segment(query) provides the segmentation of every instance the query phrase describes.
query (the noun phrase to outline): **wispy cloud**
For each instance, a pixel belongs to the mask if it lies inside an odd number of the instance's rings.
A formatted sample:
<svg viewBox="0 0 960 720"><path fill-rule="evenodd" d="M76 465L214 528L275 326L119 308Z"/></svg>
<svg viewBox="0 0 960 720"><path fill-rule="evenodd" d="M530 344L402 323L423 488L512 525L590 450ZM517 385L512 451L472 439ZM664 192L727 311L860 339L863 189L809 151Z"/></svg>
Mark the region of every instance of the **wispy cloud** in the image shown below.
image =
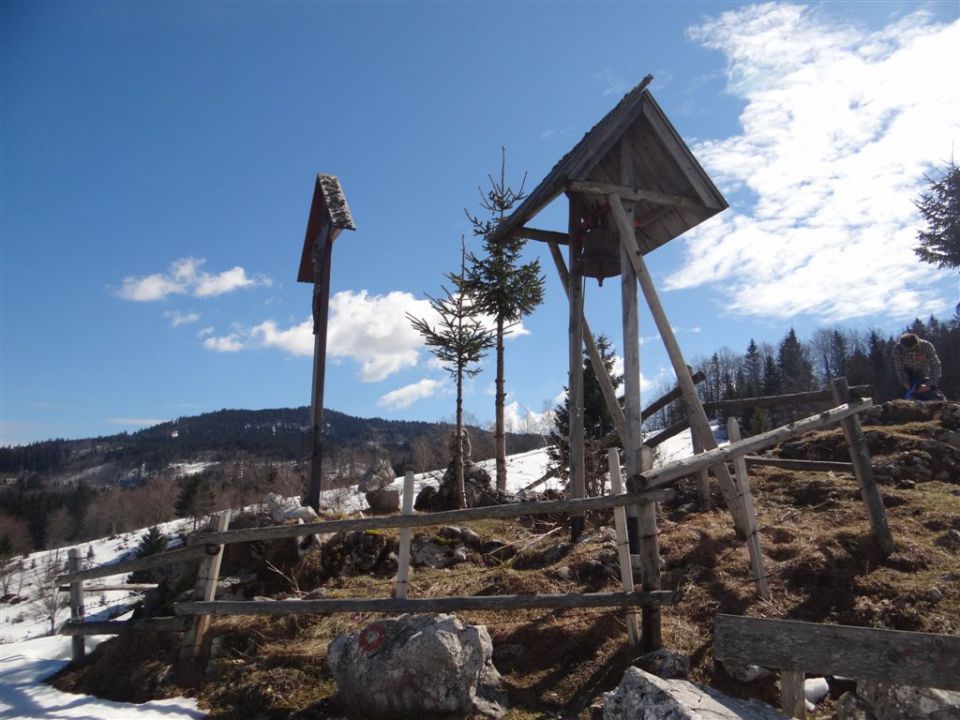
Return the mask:
<svg viewBox="0 0 960 720"><path fill-rule="evenodd" d="M243 267L238 266L219 273L213 274L199 270L206 261L202 258L187 257L175 260L166 273L156 273L142 277L130 276L123 279L121 288L115 292L122 299L139 302L150 302L162 300L172 295L181 294L190 294L196 297L213 297L231 292L243 288L272 285L272 280L266 276L249 277Z"/></svg>
<svg viewBox="0 0 960 720"><path fill-rule="evenodd" d="M199 321L200 315L195 312L182 313L178 311L165 311L162 315L170 321L171 327L178 327L182 325L195 323Z"/></svg>
<svg viewBox="0 0 960 720"><path fill-rule="evenodd" d="M444 386L440 380L425 378L417 382L407 385L384 394L377 402L378 406L393 410L408 407L417 401L432 396Z"/></svg>
<svg viewBox="0 0 960 720"><path fill-rule="evenodd" d="M956 87L931 69L959 61L960 21L938 25L921 9L873 33L838 21L819 10L800 5L768 3L727 11L689 30L690 38L727 56L727 89L747 103L740 117L742 132L729 138L700 142L693 151L733 200L733 208L693 231L686 242L684 266L666 278L668 290L715 284L732 313L783 318L804 314L837 320L875 314L903 317L939 312L949 303L931 285L947 274L919 266L913 252L918 217L913 201L921 190L925 171L949 158L960 144L960 98Z"/></svg>
<svg viewBox="0 0 960 720"><path fill-rule="evenodd" d="M200 329L196 332L196 336L200 338L208 336L214 334L215 330L214 326L207 326Z"/></svg>
<svg viewBox="0 0 960 720"><path fill-rule="evenodd" d="M612 67L605 67L593 76L602 84L602 93L604 96L625 94L628 88L628 84L622 75Z"/></svg>

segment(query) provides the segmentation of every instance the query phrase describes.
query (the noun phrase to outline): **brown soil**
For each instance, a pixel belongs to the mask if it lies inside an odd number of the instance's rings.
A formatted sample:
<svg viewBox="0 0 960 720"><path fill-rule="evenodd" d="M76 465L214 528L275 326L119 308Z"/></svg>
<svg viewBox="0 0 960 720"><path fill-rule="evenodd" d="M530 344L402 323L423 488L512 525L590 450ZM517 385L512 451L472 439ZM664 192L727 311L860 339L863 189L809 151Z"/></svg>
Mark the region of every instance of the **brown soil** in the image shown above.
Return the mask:
<svg viewBox="0 0 960 720"><path fill-rule="evenodd" d="M940 415L902 416L884 406L867 435L884 438L873 464L884 464L891 455L929 452L933 477L906 478L900 462L897 477L879 478L898 552L882 561L873 542L856 480L846 474L757 468L750 473L773 600L758 600L750 574L746 548L735 536L729 516L722 508L703 513L688 512L692 489L681 483L677 499L661 508L659 524L665 586L684 590L680 604L662 609L664 646L690 655L693 678L733 695L780 703L774 678L743 684L731 679L713 661L712 626L717 612L951 634L960 634L960 550L948 535L960 526L960 465L950 466L953 448L940 441L946 428ZM279 618L215 618L209 637L217 646L217 658L197 671L175 673L179 636L121 637L103 644L87 660L62 672L53 682L60 689L137 702L179 694L195 696L214 718L316 718L345 716L324 663L325 647L337 634L358 629L380 616L341 614ZM466 621L487 625L494 642L494 663L502 675L512 708L507 718L591 717L590 705L615 686L639 653L628 645L621 612L590 610L457 613ZM619 590L615 548L594 523L586 539L549 564L545 551L569 539L564 529L537 540L549 527L486 520L471 527L486 541L510 544L518 553L504 563L480 550L469 550L467 563L445 570L416 569L411 576L410 597L483 594L554 593ZM290 595L322 587L328 597L388 597L391 590L390 575L372 573L330 577L315 552L298 562L289 554L270 552L275 571L261 573L265 590ZM840 430L811 434L790 444L790 456L846 460ZM818 710L818 717L832 717L832 702ZM930 592L936 586L943 595L938 602Z"/></svg>

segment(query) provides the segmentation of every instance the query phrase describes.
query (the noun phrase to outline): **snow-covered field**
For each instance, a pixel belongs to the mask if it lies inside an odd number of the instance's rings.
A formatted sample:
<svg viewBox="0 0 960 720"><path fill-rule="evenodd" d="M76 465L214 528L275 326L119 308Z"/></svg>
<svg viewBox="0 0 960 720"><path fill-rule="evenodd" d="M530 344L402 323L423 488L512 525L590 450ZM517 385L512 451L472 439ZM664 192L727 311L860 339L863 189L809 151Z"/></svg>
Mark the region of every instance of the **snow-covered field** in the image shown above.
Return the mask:
<svg viewBox="0 0 960 720"><path fill-rule="evenodd" d="M0 719L11 720L22 718L132 718L176 720L204 717L191 699L180 698L137 705L60 692L43 682L69 662L71 637L50 635L51 615L57 629L69 619L69 609L64 605L51 603L53 578L64 570L69 548L33 553L22 560L22 567L10 573L10 591L26 600L14 604L0 603ZM77 545L86 567L120 561L132 554L143 530ZM133 592L105 591L86 595L86 613L89 620L122 619L131 612L141 594ZM546 448L508 457L508 490L515 493L543 477L549 464ZM363 494L354 489L324 492L322 504L348 512L366 509ZM689 433L683 433L660 446L657 463L665 463L692 454ZM176 548L179 533L192 530L192 520L176 520L161 525L160 529ZM416 492L428 485L437 486L442 472L418 474L415 483ZM536 487L538 491L560 487L560 481L552 478ZM88 652L108 637L102 636L86 638ZM494 459L478 463L494 476Z"/></svg>

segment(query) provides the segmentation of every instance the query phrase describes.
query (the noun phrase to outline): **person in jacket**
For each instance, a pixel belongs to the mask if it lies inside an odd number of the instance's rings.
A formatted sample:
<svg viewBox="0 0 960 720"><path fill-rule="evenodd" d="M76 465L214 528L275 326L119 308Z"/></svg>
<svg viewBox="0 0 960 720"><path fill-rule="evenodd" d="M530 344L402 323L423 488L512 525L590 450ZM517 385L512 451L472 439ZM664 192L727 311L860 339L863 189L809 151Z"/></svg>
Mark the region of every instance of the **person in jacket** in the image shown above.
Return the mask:
<svg viewBox="0 0 960 720"><path fill-rule="evenodd" d="M919 400L942 400L945 396L936 388L941 376L941 363L934 347L930 342L922 339L913 333L904 333L898 340L893 350L894 367L897 379L905 389L907 398Z"/></svg>

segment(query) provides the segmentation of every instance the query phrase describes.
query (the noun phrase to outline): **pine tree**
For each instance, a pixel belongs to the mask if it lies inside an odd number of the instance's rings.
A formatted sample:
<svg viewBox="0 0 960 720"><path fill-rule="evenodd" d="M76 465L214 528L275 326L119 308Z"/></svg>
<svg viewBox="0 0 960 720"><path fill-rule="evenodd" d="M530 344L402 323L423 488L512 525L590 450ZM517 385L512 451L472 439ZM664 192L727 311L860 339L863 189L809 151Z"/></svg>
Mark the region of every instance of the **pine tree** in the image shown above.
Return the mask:
<svg viewBox="0 0 960 720"><path fill-rule="evenodd" d="M778 347L778 362L783 392L787 394L809 391L813 385L813 370L806 351L799 341L792 327Z"/></svg>
<svg viewBox="0 0 960 720"><path fill-rule="evenodd" d="M467 212L475 235L483 238L484 257L469 254L469 267L466 274L464 286L476 299L479 309L493 317L496 324L495 435L496 453L496 481L498 490L505 491L507 478L504 415L505 396L504 337L510 332L510 328L542 303L544 282L538 259L521 265L520 257L524 244L523 239L508 237L495 241L492 236L498 224L525 196L523 188L526 176L516 192L506 183L505 174L506 150L502 149L499 181L488 175L489 189L485 192L480 189L482 209L489 213L489 217L482 218Z"/></svg>
<svg viewBox="0 0 960 720"><path fill-rule="evenodd" d="M589 355L585 350L583 356L583 379L585 454L585 472L588 495L600 495L598 484L604 473L606 451L601 442L615 427L605 401ZM554 409L554 429L551 433L551 447L548 452L554 469L559 477L567 478L569 466L569 389L565 388L565 400ZM610 342L603 334L596 338L597 348L615 393L622 383L622 376L613 372L615 355Z"/></svg>
<svg viewBox="0 0 960 720"><path fill-rule="evenodd" d="M929 188L915 203L925 224L925 229L919 231L917 235L920 245L913 250L921 260L941 268L960 268L960 169L952 159L937 177L924 176Z"/></svg>
<svg viewBox="0 0 960 720"><path fill-rule="evenodd" d="M152 526L141 537L135 550L136 557L141 558L160 553L166 550L167 544L167 539L157 526Z"/></svg>
<svg viewBox="0 0 960 720"><path fill-rule="evenodd" d="M445 297L439 298L426 295L432 309L438 317L438 323L434 326L427 318L416 318L408 313L407 317L414 329L421 334L427 346L456 383L456 450L454 459L456 472L456 491L460 508L466 508L464 480L462 387L464 376L472 377L480 373L480 367L474 367L495 343L494 333L482 325L481 312L475 299L465 288L466 260L466 250L461 237L461 256L460 273L445 273L453 288L441 286Z"/></svg>

